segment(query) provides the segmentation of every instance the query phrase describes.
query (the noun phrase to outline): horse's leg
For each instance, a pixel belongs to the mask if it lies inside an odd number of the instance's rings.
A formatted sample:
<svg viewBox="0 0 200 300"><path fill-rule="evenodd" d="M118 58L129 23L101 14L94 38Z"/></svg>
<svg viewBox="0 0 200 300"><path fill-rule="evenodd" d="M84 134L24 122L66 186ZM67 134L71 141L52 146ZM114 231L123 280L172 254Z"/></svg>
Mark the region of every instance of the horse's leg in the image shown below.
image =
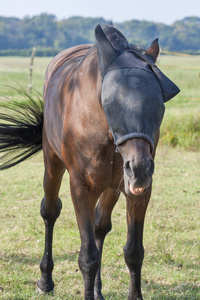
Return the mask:
<svg viewBox="0 0 200 300"><path fill-rule="evenodd" d="M98 271L96 275L95 282L94 292L95 294L95 300L102 300L104 299L101 292L102 285L101 278L101 262L103 247L103 245L105 237L112 227L111 218L111 214L114 207L120 195L120 192L110 188L106 190L101 194L97 207L96 205L95 218L95 238L97 249L99 250L100 258L100 262Z"/></svg>
<svg viewBox="0 0 200 300"><path fill-rule="evenodd" d="M95 206L98 199L99 195L96 195L91 186L79 179L76 175L72 177L70 173L70 181L71 193L76 215L77 221L79 227L81 242L81 247L78 260L79 266L83 276L84 284L85 296L85 300L94 300L94 283L96 274L99 267L99 252L96 246L95 239Z"/></svg>
<svg viewBox="0 0 200 300"><path fill-rule="evenodd" d="M129 291L128 300L139 300L143 299L141 291L141 269L144 256L143 239L143 234L144 220L146 211L150 197L151 191L151 186L148 190L144 195L139 196L135 199L131 198L131 199L127 198L127 224L128 228L127 241L126 245L124 247L124 255L125 261L129 269L130 273L130 287Z"/></svg>
<svg viewBox="0 0 200 300"><path fill-rule="evenodd" d="M45 226L45 244L44 255L41 262L40 266L41 272L41 276L40 280L38 280L37 284L39 293L43 293L53 291L54 285L52 278L52 272L54 266L52 256L52 248L53 230L56 219L59 217L62 206L62 201L58 198L58 194L61 183L62 177L64 173L65 169L63 164L58 158L52 151L48 151L48 157L45 161L44 187L45 195L41 203L41 209L40 213L44 220Z"/></svg>

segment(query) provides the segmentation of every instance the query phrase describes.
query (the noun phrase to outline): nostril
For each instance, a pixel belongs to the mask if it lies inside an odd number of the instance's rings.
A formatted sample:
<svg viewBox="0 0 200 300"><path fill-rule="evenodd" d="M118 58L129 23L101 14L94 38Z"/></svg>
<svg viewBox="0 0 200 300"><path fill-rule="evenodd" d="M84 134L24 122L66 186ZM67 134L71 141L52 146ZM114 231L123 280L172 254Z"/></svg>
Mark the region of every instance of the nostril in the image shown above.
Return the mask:
<svg viewBox="0 0 200 300"><path fill-rule="evenodd" d="M126 161L124 164L124 168L128 176L131 177L133 176L133 171L132 173L130 161Z"/></svg>
<svg viewBox="0 0 200 300"><path fill-rule="evenodd" d="M151 176L153 175L154 171L154 160L152 159L150 159L149 166L148 175Z"/></svg>
<svg viewBox="0 0 200 300"><path fill-rule="evenodd" d="M127 169L131 168L130 167L130 162L128 161L127 160L124 164L124 168Z"/></svg>

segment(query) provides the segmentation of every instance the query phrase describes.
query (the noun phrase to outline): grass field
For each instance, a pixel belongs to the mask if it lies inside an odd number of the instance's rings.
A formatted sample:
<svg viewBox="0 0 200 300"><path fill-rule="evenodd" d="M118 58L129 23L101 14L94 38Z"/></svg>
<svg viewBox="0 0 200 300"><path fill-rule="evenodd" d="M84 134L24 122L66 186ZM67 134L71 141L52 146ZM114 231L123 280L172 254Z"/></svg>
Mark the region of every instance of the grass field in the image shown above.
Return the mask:
<svg viewBox="0 0 200 300"><path fill-rule="evenodd" d="M147 213L145 224L144 237L145 257L142 272L142 292L145 300L168 300L181 299L185 300L200 299L200 240L199 236L200 220L200 151L191 151L192 147L178 144L173 149L170 145L165 134L175 134L178 125L184 134L188 133L186 126L188 116L192 116L190 126L195 117L198 126L198 116L200 108L199 90L200 86L200 57L192 56L185 57L169 56L161 56L159 63L160 68L180 87L181 93L174 99L166 104L166 113L162 128L162 137L157 153L152 197ZM39 213L41 200L43 196L42 179L43 173L42 153L12 169L0 173L0 299L51 299L51 296L40 297L35 293L36 283L40 276L39 264L43 254L44 238L44 225ZM53 250L55 267L54 272L55 292L54 299L69 299L76 300L83 299L83 284L77 261L80 247L80 240L69 190L68 177L66 173L62 184L60 196L63 202L63 209L61 215L56 224L55 229ZM122 196L114 209L113 218L113 228L105 242L102 271L103 291L106 299L121 300L126 299L129 281L129 276L123 257L123 246L126 241L126 221L125 200ZM12 86L26 88L28 84L29 58L8 58L0 57L0 83ZM36 58L33 76L33 88L41 93L45 70L50 58ZM16 91L3 86L0 90L1 100L17 98ZM173 126L169 125L174 122Z"/></svg>

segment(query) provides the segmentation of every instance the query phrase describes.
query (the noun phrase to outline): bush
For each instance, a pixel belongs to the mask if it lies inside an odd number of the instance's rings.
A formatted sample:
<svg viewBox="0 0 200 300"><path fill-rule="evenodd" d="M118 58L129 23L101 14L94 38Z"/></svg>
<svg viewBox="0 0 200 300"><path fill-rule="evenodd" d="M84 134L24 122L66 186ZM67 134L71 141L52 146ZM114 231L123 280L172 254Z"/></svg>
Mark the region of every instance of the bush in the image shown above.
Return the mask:
<svg viewBox="0 0 200 300"><path fill-rule="evenodd" d="M183 148L187 150L196 150L200 149L200 116L192 114L188 114L184 116L169 115L165 118L161 128L161 132L160 139L161 143L174 147L178 146Z"/></svg>

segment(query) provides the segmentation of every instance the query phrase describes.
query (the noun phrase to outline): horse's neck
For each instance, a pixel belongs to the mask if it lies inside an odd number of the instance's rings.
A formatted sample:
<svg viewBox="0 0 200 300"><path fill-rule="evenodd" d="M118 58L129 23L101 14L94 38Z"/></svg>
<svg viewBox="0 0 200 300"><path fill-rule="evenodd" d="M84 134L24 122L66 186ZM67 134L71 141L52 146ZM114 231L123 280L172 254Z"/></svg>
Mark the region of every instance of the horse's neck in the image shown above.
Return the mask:
<svg viewBox="0 0 200 300"><path fill-rule="evenodd" d="M46 89L53 75L54 74L60 70L64 69L67 76L67 73L72 69L77 67L75 66L81 65L82 60L84 60L84 57L87 56L88 51L92 48L93 44L89 44L85 45L81 45L69 48L62 51L55 56L49 64L47 68L45 76L44 89L44 98L45 100L46 93ZM67 67L64 66L68 65L67 66Z"/></svg>
<svg viewBox="0 0 200 300"><path fill-rule="evenodd" d="M101 96L102 79L100 73L98 65L97 52L97 51L96 47L92 47L85 55L80 61L78 64L78 66L75 71L76 76L75 74L76 79L80 84L77 85L77 88L84 97L85 101L87 101L87 98L91 98L99 104Z"/></svg>

